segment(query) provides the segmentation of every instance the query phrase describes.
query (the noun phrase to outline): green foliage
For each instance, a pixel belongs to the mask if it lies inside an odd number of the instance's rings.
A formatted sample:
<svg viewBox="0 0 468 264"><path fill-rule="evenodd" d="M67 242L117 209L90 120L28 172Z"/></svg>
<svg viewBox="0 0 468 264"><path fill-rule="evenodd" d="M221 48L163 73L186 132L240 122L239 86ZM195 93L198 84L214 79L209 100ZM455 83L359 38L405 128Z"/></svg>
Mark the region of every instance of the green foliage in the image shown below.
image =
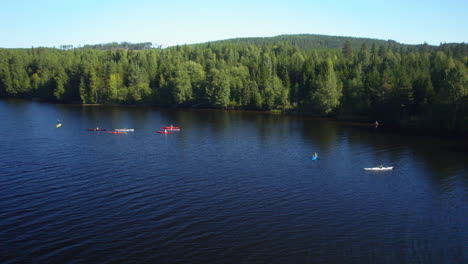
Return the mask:
<svg viewBox="0 0 468 264"><path fill-rule="evenodd" d="M344 44L343 49L343 54L346 59L351 59L353 55L353 52L351 43L348 39Z"/></svg>
<svg viewBox="0 0 468 264"><path fill-rule="evenodd" d="M286 42L298 47L301 49L312 49L335 48L342 48L347 41L351 42L353 48L358 49L362 44L373 45L371 44L382 45L397 43L393 41L386 42L388 41L365 38L361 38L345 37L310 34L304 34L300 35L282 35L273 37L257 38L240 38L211 42L207 44L198 44L202 45L231 44L230 43L263 46L268 46L274 44L282 45Z"/></svg>
<svg viewBox="0 0 468 264"><path fill-rule="evenodd" d="M206 89L206 93L208 101L211 106L218 107L225 107L229 104L230 88L230 82L227 73L223 70L212 69L209 74L209 84Z"/></svg>
<svg viewBox="0 0 468 264"><path fill-rule="evenodd" d="M248 38L161 49L148 44L113 43L76 49L66 45L59 49L37 48L27 49L0 49L0 97L38 97L53 101L91 103L120 103L186 106L197 105L208 107L280 110L293 110L328 116L350 116L371 120L375 118L388 123L409 120L429 120L441 128L466 129L468 96L467 71L468 44L444 44L438 47L426 45L406 46L391 41L314 35L284 36L270 38Z"/></svg>
<svg viewBox="0 0 468 264"><path fill-rule="evenodd" d="M342 87L337 78L334 70L332 60L328 57L325 62L324 61L320 67L320 72L316 82L316 89L312 91L311 96L311 100L314 106L313 106L318 112L326 115L333 111L340 103L340 99L342 95Z"/></svg>
<svg viewBox="0 0 468 264"><path fill-rule="evenodd" d="M140 66L133 64L130 65L127 77L127 86L128 90L127 101L131 103L135 103L140 102L150 96L151 92L149 85L149 79L146 72Z"/></svg>

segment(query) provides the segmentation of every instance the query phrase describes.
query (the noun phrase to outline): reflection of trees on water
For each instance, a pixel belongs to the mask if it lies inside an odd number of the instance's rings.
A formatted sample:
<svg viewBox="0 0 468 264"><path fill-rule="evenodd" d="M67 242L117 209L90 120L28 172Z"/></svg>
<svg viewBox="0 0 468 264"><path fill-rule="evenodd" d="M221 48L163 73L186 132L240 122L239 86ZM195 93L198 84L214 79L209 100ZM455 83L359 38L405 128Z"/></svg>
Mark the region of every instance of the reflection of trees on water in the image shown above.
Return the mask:
<svg viewBox="0 0 468 264"><path fill-rule="evenodd" d="M303 142L308 142L318 146L321 152L330 150L336 146L345 144L349 144L348 148L350 151L349 155L358 155L362 152L366 152L374 157L374 161L383 161L387 160L396 162L404 158L419 160L424 164L430 174L430 180L439 186L445 185L449 182L455 180L463 181L465 185L468 185L468 156L466 151L468 148L468 139L461 143L459 140L445 139L441 139L433 137L421 137L395 134L395 132L386 131L369 125L360 125L354 126L326 120L303 118L303 134L306 139L311 139L311 141L305 140ZM455 179L452 177L460 177Z"/></svg>
<svg viewBox="0 0 468 264"><path fill-rule="evenodd" d="M407 140L407 144L410 146L413 156L424 161L424 164L428 167L431 174L431 180L439 185L450 188L454 187L451 182L460 180L464 182L464 184L468 186L468 170L467 166L468 162L468 154L454 150L456 147L457 142L454 141L426 138L421 140Z"/></svg>
<svg viewBox="0 0 468 264"><path fill-rule="evenodd" d="M68 106L56 105L62 111L77 115L88 123L82 125L83 129L94 126L137 127L141 130L155 131L166 125L181 126L181 131L177 138L182 144L194 142L193 134L210 139L213 142L220 142L228 138L234 142L236 137L241 141L248 137L253 136L252 144L256 142L264 146L272 144L289 144L291 139L301 141L300 137L293 137L294 133L302 133L302 144L311 144L313 148L321 152L330 151L339 146L345 146L345 155L358 155L362 153L373 158L376 162L383 161L395 162L409 160L421 161L427 169L430 180L440 186L454 180L461 181L468 186L468 156L466 151L468 143L447 139L443 140L431 137L403 136L370 126L354 126L331 121L298 116L290 116L251 112L190 109L156 109L140 107L102 106ZM195 129L197 133L188 133ZM379 164L362 164L368 166Z"/></svg>
<svg viewBox="0 0 468 264"><path fill-rule="evenodd" d="M205 140L209 142L221 142L225 137L229 137L232 130L231 127L231 123L235 121L238 117L236 117L235 113L224 111L208 109L160 109L161 121L165 123L160 125L168 126L172 125L180 127L180 132L176 132L179 143L185 146L189 144L197 144Z"/></svg>
<svg viewBox="0 0 468 264"><path fill-rule="evenodd" d="M148 127L148 122L150 110L145 108L128 106L115 106L104 110L108 112L111 117L111 123L112 129L117 128L136 128L140 130L145 129L152 129Z"/></svg>
<svg viewBox="0 0 468 264"><path fill-rule="evenodd" d="M357 148L368 147L372 149L377 160L383 160L387 154L393 160L398 160L405 156L412 159L422 161L430 173L430 179L438 185L444 185L447 181L456 180L450 178L462 175L462 180L466 185L468 182L468 170L466 166L468 163L468 156L466 151L468 142L464 141L449 139L443 139L429 136L419 137L412 135L399 135L391 132L365 127L357 127L341 126L348 139L351 146Z"/></svg>
<svg viewBox="0 0 468 264"><path fill-rule="evenodd" d="M80 119L81 117L81 122L83 126L83 129L89 128L93 128L97 127L111 129L107 126L110 124L111 112L107 111L106 110L107 107L103 106L95 106L91 105L89 106L81 106L80 110L81 114Z"/></svg>
<svg viewBox="0 0 468 264"><path fill-rule="evenodd" d="M330 150L336 143L338 139L338 132L336 124L332 122L326 120L312 119L308 118L304 118L303 132L304 136L313 140L312 142L319 147L322 151L326 150Z"/></svg>
<svg viewBox="0 0 468 264"><path fill-rule="evenodd" d="M290 135L290 133L294 133L294 128L290 126L293 124L292 119L288 116L277 115L271 114L258 114L253 116L256 128L255 131L257 131L259 140L264 144L276 144L284 142Z"/></svg>
<svg viewBox="0 0 468 264"><path fill-rule="evenodd" d="M163 120L165 119L168 123L164 125L172 125L181 127L181 131L189 131L197 128L197 133L201 132L204 134L214 135L218 135L228 125L230 121L230 117L228 113L220 111L210 110L196 110L190 109L168 110L161 110L161 116Z"/></svg>
<svg viewBox="0 0 468 264"><path fill-rule="evenodd" d="M109 129L118 128L127 128L152 129L146 126L148 125L149 114L151 110L147 108L130 106L96 106L92 105L88 106L84 105L85 106L74 106L79 107L82 117L86 118L87 124L83 124L87 127L95 127L97 126Z"/></svg>
<svg viewBox="0 0 468 264"><path fill-rule="evenodd" d="M220 141L226 138L243 140L249 137L253 136L263 144L275 144L288 139L288 136L292 128L296 132L296 127L291 128L294 119L279 115L275 115L264 113L241 111L230 111L206 109L181 109L177 110L161 110L162 119L172 120L176 120L177 124L173 124L181 127L181 137L183 137L183 132L197 129L197 134L210 137L216 141Z"/></svg>

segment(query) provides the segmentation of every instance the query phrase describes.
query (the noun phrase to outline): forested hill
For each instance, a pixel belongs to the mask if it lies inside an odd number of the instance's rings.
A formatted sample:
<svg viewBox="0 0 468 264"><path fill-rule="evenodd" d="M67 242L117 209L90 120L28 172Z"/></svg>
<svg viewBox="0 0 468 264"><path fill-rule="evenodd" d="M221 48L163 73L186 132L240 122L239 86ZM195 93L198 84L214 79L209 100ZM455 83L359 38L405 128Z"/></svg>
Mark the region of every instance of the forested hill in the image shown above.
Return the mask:
<svg viewBox="0 0 468 264"><path fill-rule="evenodd" d="M111 42L113 43L94 44L90 45L88 44L81 47L75 47L72 45L61 45L60 44L59 49L63 50L78 49L89 49L110 50L124 49L127 50L145 50L155 48L161 48L161 46L159 45L154 44L150 42L137 43L123 42L117 43L119 42Z"/></svg>
<svg viewBox="0 0 468 264"><path fill-rule="evenodd" d="M90 45L86 45L81 48L84 49L90 49L111 50L121 49L134 50L144 50L154 48L159 48L161 47L157 45L153 45L153 43L149 42L140 43L136 43L122 42L120 43L114 42L110 43L100 44Z"/></svg>
<svg viewBox="0 0 468 264"><path fill-rule="evenodd" d="M0 49L0 97L40 98L51 101L70 103L103 104L134 104L176 106L195 106L244 109L290 111L325 116L364 120L378 120L387 124L412 125L422 128L448 129L468 132L468 45L463 43L437 46L421 45L404 45L386 42L362 43L356 49L355 39L349 40L337 38L337 42L330 41L325 48L307 48L298 42L269 40L262 44L229 40L195 45L188 45L165 48L145 48L145 44L135 46L104 48L100 46L84 48L62 48Z"/></svg>
<svg viewBox="0 0 468 264"><path fill-rule="evenodd" d="M273 45L279 42L289 42L290 44L295 45L302 49L329 49L342 48L345 43L349 41L353 49L358 49L365 43L369 48L374 44L378 46L393 44L391 45L399 45L398 43L392 40L382 40L367 38L361 38L337 36L320 35L312 34L300 34L298 35L282 35L271 37L236 38L224 40L209 42L214 44L221 43L241 43L257 45Z"/></svg>
<svg viewBox="0 0 468 264"><path fill-rule="evenodd" d="M370 47L373 45L381 46L386 45L403 45L391 40L382 40L367 38L361 38L323 35L309 34L301 34L297 35L282 35L270 37L237 38L214 41L204 43L192 44L189 46L203 46L217 44L241 44L263 46L276 45L279 43L288 43L302 49L333 49L342 48L346 42L350 43L352 48L359 49L364 44ZM137 43L121 42L119 43L114 42L110 43L86 45L80 47L74 47L71 45L62 45L58 48L63 50L76 49L88 49L111 50L121 49L132 50L143 50L157 48L161 48L161 45L154 44L150 42Z"/></svg>

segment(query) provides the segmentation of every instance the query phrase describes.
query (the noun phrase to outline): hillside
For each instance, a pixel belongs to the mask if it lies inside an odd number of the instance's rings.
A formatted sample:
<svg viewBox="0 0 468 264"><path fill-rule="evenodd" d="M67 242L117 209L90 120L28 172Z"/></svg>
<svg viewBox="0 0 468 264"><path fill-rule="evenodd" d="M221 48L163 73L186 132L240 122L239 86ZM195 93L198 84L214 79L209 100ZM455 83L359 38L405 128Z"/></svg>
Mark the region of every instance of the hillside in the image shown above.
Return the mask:
<svg viewBox="0 0 468 264"><path fill-rule="evenodd" d="M395 45L404 45L392 40L383 40L367 38L361 38L338 36L334 36L310 34L302 34L298 35L282 35L271 37L261 37L239 38L212 41L204 43L190 44L186 46L203 46L213 44L242 44L262 46L267 45L273 45L277 43L282 43L287 42L302 49L332 49L343 48L345 42L349 41L353 49L359 49L365 43L369 48L374 44L377 46L385 46L390 44ZM78 48L83 49L116 50L121 48L129 50L142 50L162 47L159 45L154 45L150 42L138 43L120 42L122 43L112 42L114 43L107 43L90 45L86 45ZM71 46L62 45L60 49L69 49L74 48Z"/></svg>
<svg viewBox="0 0 468 264"><path fill-rule="evenodd" d="M350 41L352 48L357 49L361 47L365 43L369 47L375 44L379 46L391 44L402 45L392 40L383 40L367 38L361 38L337 36L320 35L312 34L301 34L299 35L282 35L271 37L236 38L217 41L207 42L210 43L241 43L259 45L270 45L279 42L288 42L301 48L302 49L317 49L326 48L331 49L343 47L345 42ZM207 44L206 42L201 44Z"/></svg>

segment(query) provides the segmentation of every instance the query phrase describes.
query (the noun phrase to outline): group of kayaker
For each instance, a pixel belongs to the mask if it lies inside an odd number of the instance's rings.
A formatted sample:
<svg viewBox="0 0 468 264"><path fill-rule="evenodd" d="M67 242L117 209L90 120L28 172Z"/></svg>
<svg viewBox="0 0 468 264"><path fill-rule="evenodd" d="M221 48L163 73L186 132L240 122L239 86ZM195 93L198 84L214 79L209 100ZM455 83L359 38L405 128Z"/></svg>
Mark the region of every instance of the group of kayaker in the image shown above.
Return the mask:
<svg viewBox="0 0 468 264"><path fill-rule="evenodd" d="M167 134L171 134L173 133L169 131L178 131L181 129L178 127L176 127L171 124L170 126L164 127L163 126L163 131L155 131L158 133ZM89 131L104 131L107 129L101 129L103 128L95 127L97 128L92 128L86 129ZM56 127L58 128L62 126L62 125L59 119L57 119L57 122ZM111 133L125 133L128 131L119 131L117 132L108 132ZM128 129L128 130L133 132L135 130L131 129Z"/></svg>

